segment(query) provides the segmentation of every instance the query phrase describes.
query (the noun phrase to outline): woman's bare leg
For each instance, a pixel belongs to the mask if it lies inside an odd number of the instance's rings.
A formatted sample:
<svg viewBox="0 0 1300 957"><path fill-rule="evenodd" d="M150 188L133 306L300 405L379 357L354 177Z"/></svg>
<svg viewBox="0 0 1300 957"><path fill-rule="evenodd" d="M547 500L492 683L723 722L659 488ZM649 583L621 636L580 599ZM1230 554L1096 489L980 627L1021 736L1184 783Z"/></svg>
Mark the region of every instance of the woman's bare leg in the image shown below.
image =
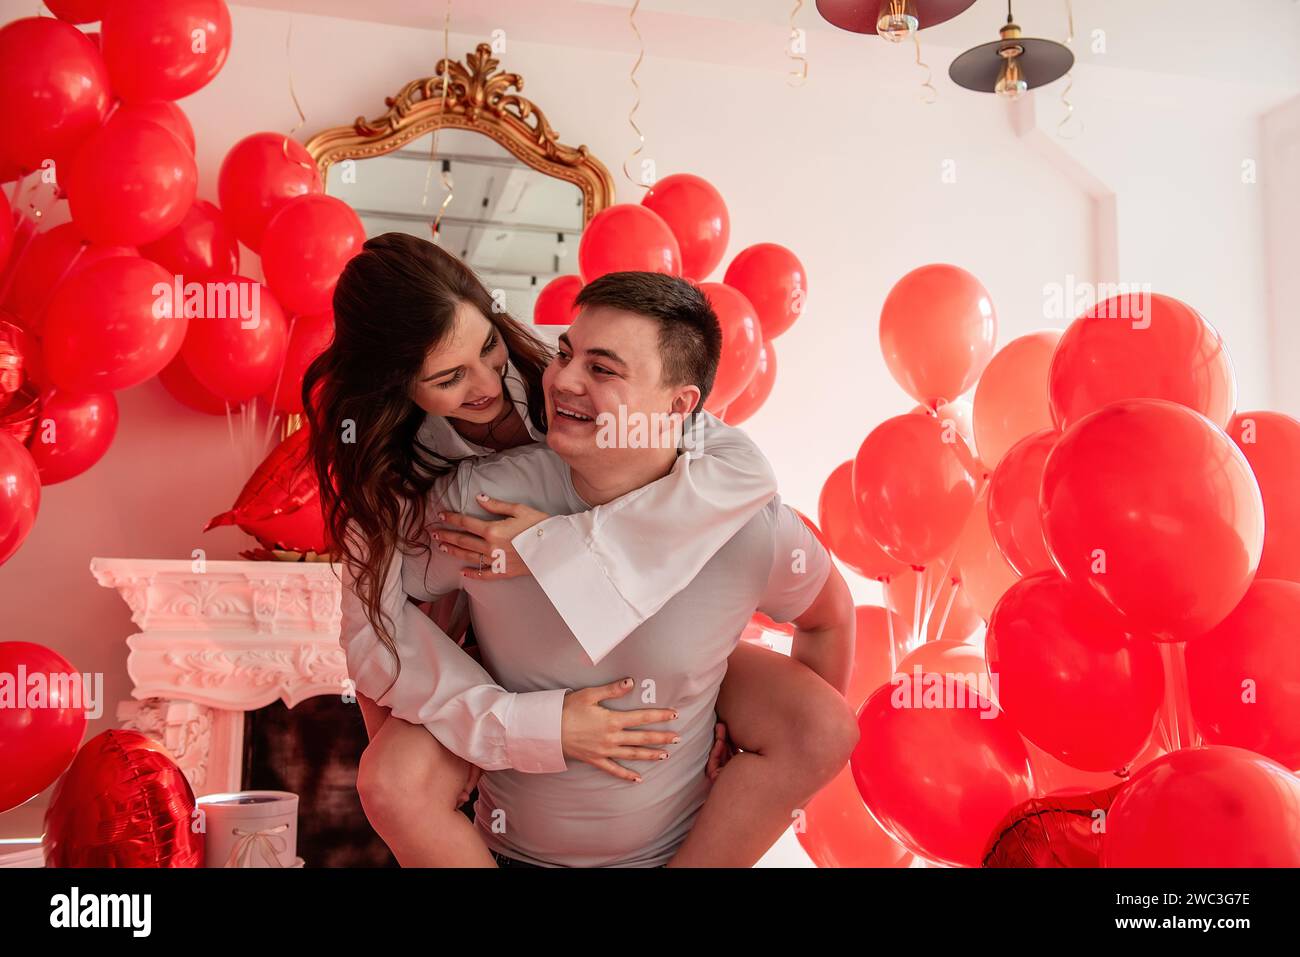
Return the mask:
<svg viewBox="0 0 1300 957"><path fill-rule="evenodd" d="M468 776L468 764L439 743L426 728L397 719L368 698L358 695L370 740L358 766L357 789L368 820L403 867L493 867L497 866L474 824L458 810L458 800Z"/></svg>
<svg viewBox="0 0 1300 957"><path fill-rule="evenodd" d="M730 758L719 774L688 836L668 866L747 867L752 866L792 823L795 813L842 769L857 742L859 732L852 710L838 692L804 664L753 643L742 642L731 656L716 708L734 743L744 751Z"/></svg>

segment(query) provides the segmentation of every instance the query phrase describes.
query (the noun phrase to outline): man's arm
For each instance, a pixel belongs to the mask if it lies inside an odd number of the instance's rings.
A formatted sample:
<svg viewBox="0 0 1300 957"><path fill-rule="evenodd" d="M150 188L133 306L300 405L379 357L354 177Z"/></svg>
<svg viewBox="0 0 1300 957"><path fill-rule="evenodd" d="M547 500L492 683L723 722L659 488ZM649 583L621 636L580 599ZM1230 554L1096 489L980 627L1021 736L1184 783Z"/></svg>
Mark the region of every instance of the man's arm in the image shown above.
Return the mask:
<svg viewBox="0 0 1300 957"><path fill-rule="evenodd" d="M693 450L679 456L670 475L606 504L578 514L554 516L516 535L511 543L594 664L598 662L696 577L701 569L776 493L776 478L769 463L747 435L706 413L699 413L699 428L692 433Z"/></svg>
<svg viewBox="0 0 1300 957"><path fill-rule="evenodd" d="M853 600L847 585L824 548L794 510L782 505L778 509L774 534L773 563L763 601L759 609L776 621L793 621L796 628L791 656L806 665L842 694L846 693L853 664L856 618Z"/></svg>
<svg viewBox="0 0 1300 957"><path fill-rule="evenodd" d="M855 607L847 584L838 570L832 567L824 585L811 606L793 622L796 627L790 656L803 663L843 694L847 692L853 666L856 622Z"/></svg>

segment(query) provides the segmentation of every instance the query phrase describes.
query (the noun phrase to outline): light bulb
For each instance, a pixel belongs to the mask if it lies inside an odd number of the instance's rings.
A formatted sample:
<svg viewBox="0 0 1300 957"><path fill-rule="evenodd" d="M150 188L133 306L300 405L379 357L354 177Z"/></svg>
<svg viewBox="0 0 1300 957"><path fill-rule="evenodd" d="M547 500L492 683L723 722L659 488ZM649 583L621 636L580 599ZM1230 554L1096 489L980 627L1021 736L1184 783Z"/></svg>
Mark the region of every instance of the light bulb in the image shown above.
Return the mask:
<svg viewBox="0 0 1300 957"><path fill-rule="evenodd" d="M1004 59L995 86L995 93L1010 100L1016 100L1029 89L1021 68L1018 56L1009 56Z"/></svg>
<svg viewBox="0 0 1300 957"><path fill-rule="evenodd" d="M898 43L906 39L919 28L919 20L917 16L914 0L882 0L877 23L877 34L890 42Z"/></svg>

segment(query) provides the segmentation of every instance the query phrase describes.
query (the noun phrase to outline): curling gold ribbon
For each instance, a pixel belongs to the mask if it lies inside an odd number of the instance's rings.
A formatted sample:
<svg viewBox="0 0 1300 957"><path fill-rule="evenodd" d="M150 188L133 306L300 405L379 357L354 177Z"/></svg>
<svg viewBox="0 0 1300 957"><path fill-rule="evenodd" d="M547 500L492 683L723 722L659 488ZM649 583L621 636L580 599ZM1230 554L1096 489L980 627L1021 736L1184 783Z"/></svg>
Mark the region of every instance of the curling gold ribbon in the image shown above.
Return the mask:
<svg viewBox="0 0 1300 957"><path fill-rule="evenodd" d="M287 133L282 143L282 151L285 159L309 171L314 168L313 164L305 161L292 159L289 154L289 141L305 124L305 115L297 96L294 83L291 45L293 30L293 18L290 16L286 37L286 60L288 75L289 94L299 118L299 122Z"/></svg>
<svg viewBox="0 0 1300 957"><path fill-rule="evenodd" d="M789 44L787 48L787 57L799 66L799 70L792 70L787 73L787 86L802 86L806 82L808 74L808 62L806 57L794 52L793 45L798 35L795 23L796 18L803 5L803 0L795 0L789 19Z"/></svg>
<svg viewBox="0 0 1300 957"><path fill-rule="evenodd" d="M1074 106L1069 98L1073 85L1073 66L1066 76L1066 86L1062 91L1060 99L1065 111L1064 115L1058 125L1057 132L1060 137L1066 139L1076 138L1082 130L1081 124L1077 124L1078 130L1074 133L1067 135L1064 130L1074 115ZM1065 0L1068 30L1065 45L1071 49L1075 38L1075 26L1072 7L1072 0Z"/></svg>
<svg viewBox="0 0 1300 957"><path fill-rule="evenodd" d="M441 63L443 70L443 78L441 95L439 103L439 115L445 110L449 87L449 27L451 11L451 0L447 0L443 26L443 55ZM440 170L440 182L445 192L444 198L431 226L432 238L435 244L438 240L441 220L454 197L454 180L446 169ZM438 139L439 129L435 127L431 135L430 159L421 202L422 209L427 208L428 197L434 168L438 154Z"/></svg>
<svg viewBox="0 0 1300 957"><path fill-rule="evenodd" d="M917 66L926 70L926 78L921 84L922 90L929 93L922 92L921 101L927 105L931 105L937 101L938 96L937 91L932 82L932 71L928 64L922 61L918 30L912 30L911 32L915 47L916 58L915 62Z"/></svg>
<svg viewBox="0 0 1300 957"><path fill-rule="evenodd" d="M638 138L638 146L623 160L622 169L625 177L636 186L645 189L649 186L633 177L628 169L628 163L644 150L645 137L633 118L640 107L640 88L636 75L644 59L644 42L635 21L635 16L641 0L635 0L629 14L629 23L637 39L639 47L638 56L628 76L635 90L635 102L628 116L628 121Z"/></svg>

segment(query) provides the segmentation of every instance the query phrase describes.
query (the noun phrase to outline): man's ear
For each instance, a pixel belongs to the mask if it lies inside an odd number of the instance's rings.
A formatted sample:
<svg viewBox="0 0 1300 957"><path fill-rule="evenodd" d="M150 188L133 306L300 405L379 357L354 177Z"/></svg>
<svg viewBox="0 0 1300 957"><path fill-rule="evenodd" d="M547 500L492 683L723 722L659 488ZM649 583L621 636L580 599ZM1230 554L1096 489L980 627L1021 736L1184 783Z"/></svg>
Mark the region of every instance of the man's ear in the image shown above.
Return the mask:
<svg viewBox="0 0 1300 957"><path fill-rule="evenodd" d="M674 395L670 409L672 413L683 415L694 411L699 404L701 395L700 389L694 385L682 386Z"/></svg>

